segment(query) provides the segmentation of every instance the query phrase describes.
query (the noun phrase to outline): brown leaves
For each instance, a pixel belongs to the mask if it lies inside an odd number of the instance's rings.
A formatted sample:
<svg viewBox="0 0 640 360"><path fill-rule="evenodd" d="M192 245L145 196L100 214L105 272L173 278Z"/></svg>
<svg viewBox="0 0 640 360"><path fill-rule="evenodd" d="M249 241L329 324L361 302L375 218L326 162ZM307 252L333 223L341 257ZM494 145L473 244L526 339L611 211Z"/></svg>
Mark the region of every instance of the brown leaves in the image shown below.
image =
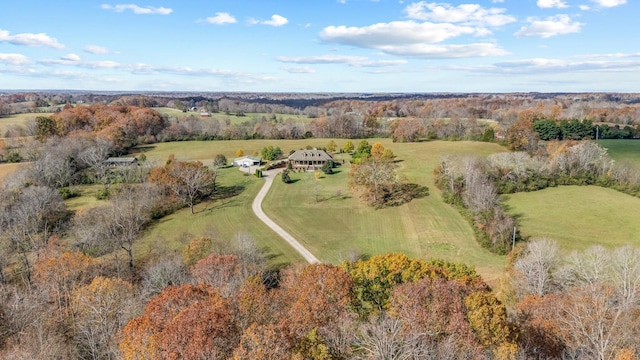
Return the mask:
<svg viewBox="0 0 640 360"><path fill-rule="evenodd" d="M142 316L129 322L122 332L123 338L120 344L120 350L126 359L142 358L195 359L205 358L209 359L226 358L235 346L238 336L229 301L212 291L212 287L205 285L183 285L169 287L150 301Z"/></svg>

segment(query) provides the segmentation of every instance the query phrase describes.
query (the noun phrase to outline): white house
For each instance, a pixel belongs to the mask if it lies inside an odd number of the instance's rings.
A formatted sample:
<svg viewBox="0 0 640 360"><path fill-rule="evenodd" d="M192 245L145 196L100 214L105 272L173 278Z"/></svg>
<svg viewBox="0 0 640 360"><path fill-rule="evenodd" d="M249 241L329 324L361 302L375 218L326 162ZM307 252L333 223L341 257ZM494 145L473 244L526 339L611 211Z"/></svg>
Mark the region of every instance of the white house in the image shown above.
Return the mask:
<svg viewBox="0 0 640 360"><path fill-rule="evenodd" d="M240 157L233 160L233 166L243 166L241 167L257 166L261 165L261 158L252 156L242 156L244 157Z"/></svg>

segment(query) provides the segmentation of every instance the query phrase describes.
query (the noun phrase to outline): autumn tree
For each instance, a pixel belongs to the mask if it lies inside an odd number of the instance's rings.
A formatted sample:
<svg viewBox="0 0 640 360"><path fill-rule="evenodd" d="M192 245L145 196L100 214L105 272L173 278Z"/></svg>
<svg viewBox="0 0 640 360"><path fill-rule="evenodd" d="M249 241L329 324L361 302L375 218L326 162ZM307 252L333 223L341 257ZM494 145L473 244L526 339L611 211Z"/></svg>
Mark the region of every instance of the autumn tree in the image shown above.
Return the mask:
<svg viewBox="0 0 640 360"><path fill-rule="evenodd" d="M506 133L505 140L509 149L515 151L520 151L535 152L538 147L538 134L534 129L532 120L523 117L521 118L508 128Z"/></svg>
<svg viewBox="0 0 640 360"><path fill-rule="evenodd" d="M228 161L225 155L221 154L217 154L214 160L214 167L223 167L227 166L227 163Z"/></svg>
<svg viewBox="0 0 640 360"><path fill-rule="evenodd" d="M197 286L185 284L180 286L169 286L149 302L141 316L133 319L123 328L119 349L124 359L152 358L183 359L224 359L229 357L239 340L239 335L233 319L230 303L212 290L210 286L202 285Z"/></svg>
<svg viewBox="0 0 640 360"><path fill-rule="evenodd" d="M373 144L371 150L371 156L374 157L382 157L384 153L385 149L381 142L377 142Z"/></svg>
<svg viewBox="0 0 640 360"><path fill-rule="evenodd" d="M22 266L22 273L27 282L31 282L32 262L32 253L38 255L41 250L45 248L49 239L67 220L69 215L60 195L56 190L43 186L30 186L23 189L17 189L7 192L0 209L0 222L1 226L0 235L8 239L12 250L18 253Z"/></svg>
<svg viewBox="0 0 640 360"><path fill-rule="evenodd" d="M384 206L386 202L400 182L395 171L396 165L390 160L379 157L374 157L361 160L360 163L352 165L349 175L349 182L351 187L360 189L362 199L373 206L378 207Z"/></svg>
<svg viewBox="0 0 640 360"><path fill-rule="evenodd" d="M97 267L97 262L95 259L78 252L64 252L58 256L49 256L38 259L34 266L34 277L35 281L47 294L52 302L56 304L59 310L64 310L68 305L71 298L72 292L75 288L86 285L92 278Z"/></svg>
<svg viewBox="0 0 640 360"><path fill-rule="evenodd" d="M337 145L334 140L330 140L326 148L329 153L335 153L335 152L337 149Z"/></svg>
<svg viewBox="0 0 640 360"><path fill-rule="evenodd" d="M343 148L344 152L346 153L350 153L354 151L355 149L355 147L352 141L348 140L345 144Z"/></svg>
<svg viewBox="0 0 640 360"><path fill-rule="evenodd" d="M236 157L241 157L245 155L244 151L241 149L237 149L235 153Z"/></svg>
<svg viewBox="0 0 640 360"><path fill-rule="evenodd" d="M90 284L74 290L72 295L73 323L73 339L82 358L114 358L118 356L117 343L117 336L119 331L126 323L131 315L131 304L133 293L133 286L129 283L119 279L96 277Z"/></svg>
<svg viewBox="0 0 640 360"><path fill-rule="evenodd" d="M167 188L190 209L192 215L194 212L194 206L198 201L207 197L215 191L215 184L216 172L197 161L187 162L189 161L170 160L165 166L152 169L149 175L149 180Z"/></svg>

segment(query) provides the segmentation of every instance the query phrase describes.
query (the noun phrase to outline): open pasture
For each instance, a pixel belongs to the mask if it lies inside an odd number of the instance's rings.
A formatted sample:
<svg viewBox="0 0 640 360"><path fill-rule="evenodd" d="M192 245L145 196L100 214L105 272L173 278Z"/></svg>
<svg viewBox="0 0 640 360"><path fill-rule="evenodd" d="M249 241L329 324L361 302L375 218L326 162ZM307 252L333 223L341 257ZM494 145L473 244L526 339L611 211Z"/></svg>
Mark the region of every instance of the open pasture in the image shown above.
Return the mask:
<svg viewBox="0 0 640 360"><path fill-rule="evenodd" d="M348 187L348 161L333 175L324 175L318 182L319 201L315 202L315 179L311 173L293 174L294 184L287 185L276 179L263 204L265 212L322 260L335 263L348 259L353 255L372 255L388 252L403 252L410 256L425 258L439 258L474 265L488 280L497 278L503 270L505 259L480 247L475 240L470 225L454 208L442 202L439 191L433 185L433 170L444 155L487 155L505 149L496 144L472 142L448 142L394 143L389 139L367 139L370 144L379 141L396 154L398 161L398 174L408 182L428 187L429 195L401 206L377 210L364 205L353 190ZM240 224L258 230L265 238L259 241L264 247L266 243L287 247L251 213L250 203L263 181L251 177L228 176L226 171L237 172L235 169L225 169L219 181L245 181L254 186L247 185L242 196L248 196L243 205L238 204L236 210L211 211L209 216L204 212L192 217L184 210L162 220L149 231L149 239L161 237L167 238L175 236L184 239L179 232L188 231L189 226L164 226L164 220L178 224L187 223L206 230L207 226L221 226L229 230L214 230L220 234L227 232L233 237L233 232ZM267 145L279 146L286 155L291 150L307 147L325 147L331 139L303 139L298 140L200 141L161 143L142 148L149 160L163 162L172 154L178 159L199 160L206 164L211 163L216 154L224 154L231 162L237 149L242 149L247 155L258 154ZM340 149L348 140L334 139ZM349 158L343 155L338 155L337 160ZM350 140L357 146L359 140Z"/></svg>
<svg viewBox="0 0 640 360"><path fill-rule="evenodd" d="M254 240L256 244L266 255L270 264L275 267L289 263L302 261L301 256L258 219L251 210L251 203L264 183L263 180L243 174L235 168L227 168L218 172L218 193L211 200L198 204L195 208L195 214L191 214L188 208L182 209L157 221L146 230L136 249L136 257L141 258L149 256L166 254L172 251L180 255L184 246L195 236L208 236L220 243L232 246L237 243L238 237L248 237Z"/></svg>
<svg viewBox="0 0 640 360"><path fill-rule="evenodd" d="M442 157L448 154L463 155L487 155L504 149L495 144L468 142L450 142L394 143L387 139L369 139L369 144L379 141L396 154L398 161L398 174L407 182L428 187L429 194L404 205L377 210L365 205L359 198L357 192L348 187L348 175L350 167L348 161L337 169L338 173L333 175L324 175L318 181L318 202L315 195L316 181L312 173L295 173L291 176L295 183L286 185L277 179L263 206L266 213L324 261L336 263L354 256L369 256L389 252L403 252L409 256L421 258L438 258L472 265L488 280L494 280L502 273L505 262L504 257L493 254L479 246L467 221L451 206L443 203L439 191L433 183L433 171ZM346 140L337 140L340 147Z"/></svg>
<svg viewBox="0 0 640 360"><path fill-rule="evenodd" d="M223 112L218 113L209 113L209 117L203 118L204 121L217 119L220 123L239 124L246 122L251 122L256 119L259 120L263 118L269 120L275 120L280 123L285 122L290 119L297 124L309 124L313 120L304 115L281 114L263 113L247 113L242 116L238 116L235 114L227 114ZM198 111L190 111L186 112L176 109L164 107L153 108L160 113L166 115L171 119L184 119L190 116L201 118L201 113Z"/></svg>
<svg viewBox="0 0 640 360"><path fill-rule="evenodd" d="M620 164L626 164L631 165L640 170L640 140L614 139L616 140L601 140L597 141L598 144L608 149L608 153L610 157Z"/></svg>
<svg viewBox="0 0 640 360"><path fill-rule="evenodd" d="M41 116L48 116L52 113L22 113L20 114L15 114L7 116L0 117L0 138L4 137L8 129L19 127L26 128L30 123L35 121L36 117Z"/></svg>
<svg viewBox="0 0 640 360"><path fill-rule="evenodd" d="M640 199L610 189L594 186L563 186L555 188L550 188L535 192L511 194L505 197L505 202L508 207L510 214L517 217L521 233L532 238L548 237L554 239L563 250L583 250L594 245L601 245L607 247L617 247L629 244L640 247L640 223L637 218L640 213Z"/></svg>

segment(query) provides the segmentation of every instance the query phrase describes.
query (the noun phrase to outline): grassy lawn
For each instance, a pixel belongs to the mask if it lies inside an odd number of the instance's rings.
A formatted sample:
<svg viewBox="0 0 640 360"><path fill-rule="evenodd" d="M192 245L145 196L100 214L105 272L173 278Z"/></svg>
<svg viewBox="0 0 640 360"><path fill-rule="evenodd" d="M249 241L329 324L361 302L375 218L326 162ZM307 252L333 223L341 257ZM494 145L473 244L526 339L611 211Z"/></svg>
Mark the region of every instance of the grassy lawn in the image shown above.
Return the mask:
<svg viewBox="0 0 640 360"><path fill-rule="evenodd" d="M0 138L4 137L6 132L10 127L15 126L26 127L27 124L32 121L35 121L36 117L41 116L48 116L52 113L24 113L22 114L15 114L3 117L0 117Z"/></svg>
<svg viewBox="0 0 640 360"><path fill-rule="evenodd" d="M287 185L277 179L263 204L266 213L307 247L317 256L324 261L335 263L348 259L351 254L372 255L389 252L403 252L409 256L423 258L438 258L472 265L489 281L495 279L502 273L505 262L504 257L495 255L481 248L475 240L470 225L450 206L442 202L440 192L434 186L432 172L443 155L450 154L466 154L487 155L504 149L495 144L467 142L445 142L441 141L405 144L393 143L389 139L369 140L369 144L379 140L387 148L392 149L400 161L398 173L409 182L429 187L429 195L401 206L377 210L364 205L355 192L348 188L349 162L337 169L339 173L332 175L324 175L318 182L319 202L315 197L315 180L312 173L295 173L291 176L295 183ZM337 140L338 146L344 145L345 140Z"/></svg>
<svg viewBox="0 0 640 360"><path fill-rule="evenodd" d="M400 161L398 172L406 181L429 187L429 195L399 207L377 210L365 206L348 187L348 163L337 169L339 173L319 179L319 202L315 201L315 181L312 174L294 174L293 179L299 181L288 186L276 179L263 205L264 211L324 261L336 263L349 258L352 253L371 255L393 251L423 258L439 258L473 265L488 280L497 278L503 270L505 259L481 248L476 242L469 224L451 207L441 201L440 193L433 184L432 171L445 154L470 154L485 155L505 150L496 144L468 142L453 142L393 143L388 139L369 139L369 144L380 140L386 148L392 149ZM144 241L146 251L159 246L158 241L175 250L188 241L188 234L207 232L213 227L213 233L229 238L246 228L264 246L284 255L290 249L258 220L251 212L250 205L262 182L257 179L236 174L229 176L226 171L220 179L228 184L242 182L248 184L232 207L225 207L224 211L206 211L190 216L187 209L168 217L150 229ZM264 146L280 146L284 153L307 146L325 147L331 139L304 139L298 140L202 141L159 143L142 149L150 161L165 161L171 153L178 159L202 161L208 165L218 153L223 154L231 161L237 149L241 149L247 154L259 153ZM348 140L334 139L340 149ZM289 252L283 259L296 255ZM360 140L351 140L356 146Z"/></svg>
<svg viewBox="0 0 640 360"><path fill-rule="evenodd" d="M264 250L272 267L293 262L302 261L300 256L254 215L251 209L251 203L265 181L251 176L245 176L235 168L229 168L220 171L218 178L219 184L219 190L226 198L219 198L197 205L195 209L196 214L192 215L187 207L161 219L150 227L143 236L136 249L136 254L138 258L171 252L181 253L182 249L192 237L206 235L223 242L227 241L232 242L240 235L247 235L254 239L259 247Z"/></svg>
<svg viewBox="0 0 640 360"><path fill-rule="evenodd" d="M639 169L640 169L640 140L600 140L596 143L608 149L608 155L618 163L632 165Z"/></svg>
<svg viewBox="0 0 640 360"><path fill-rule="evenodd" d="M568 250L581 250L597 244L609 247L616 247L628 244L640 246L640 223L637 218L640 213L640 199L609 189L593 186L563 186L534 192L512 194L505 197L510 213L518 218L521 232L526 236L530 236L534 238L548 237L556 240L561 248Z"/></svg>

